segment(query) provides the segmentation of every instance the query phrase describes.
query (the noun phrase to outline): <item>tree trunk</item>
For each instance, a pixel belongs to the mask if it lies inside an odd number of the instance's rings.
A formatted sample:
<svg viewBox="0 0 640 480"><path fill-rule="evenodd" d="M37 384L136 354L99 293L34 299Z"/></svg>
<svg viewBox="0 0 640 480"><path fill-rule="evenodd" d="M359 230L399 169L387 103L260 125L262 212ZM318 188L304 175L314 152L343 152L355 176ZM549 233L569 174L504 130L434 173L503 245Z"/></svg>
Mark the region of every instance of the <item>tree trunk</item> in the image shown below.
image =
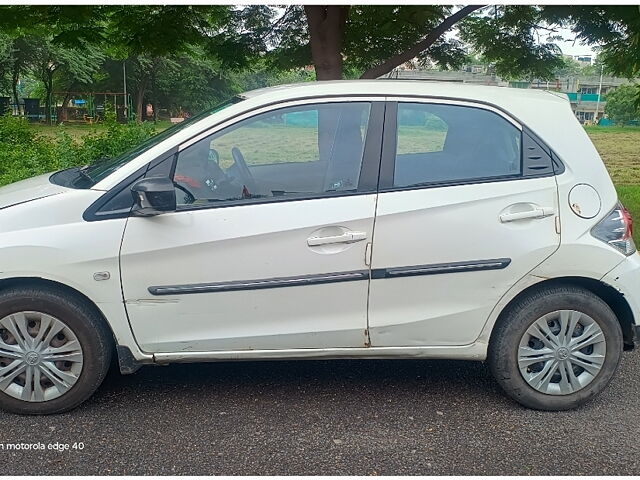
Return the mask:
<svg viewBox="0 0 640 480"><path fill-rule="evenodd" d="M342 46L345 27L349 6L329 5L331 6L305 5L305 12L309 29L311 50L317 80L334 80L342 78L343 72Z"/></svg>
<svg viewBox="0 0 640 480"><path fill-rule="evenodd" d="M144 75L141 80L137 90L136 105L136 122L141 123L143 119L144 96L145 96L147 84L149 79L148 75Z"/></svg>
<svg viewBox="0 0 640 480"><path fill-rule="evenodd" d="M403 52L393 56L384 62L371 68L362 74L360 78L365 79L374 79L390 72L395 68L412 59L427 49L432 45L456 23L469 15L476 10L482 8L482 5L469 5L464 7L445 19L437 26L422 40Z"/></svg>
<svg viewBox="0 0 640 480"><path fill-rule="evenodd" d="M46 95L45 102L45 119L46 123L50 125L52 122L51 111L51 107L53 84L53 78L54 70L48 69L46 72L45 82L44 83Z"/></svg>
<svg viewBox="0 0 640 480"><path fill-rule="evenodd" d="M17 87L19 81L20 75L20 65L18 60L16 59L14 62L12 69L12 91L14 99L16 105L17 113L20 117L21 113Z"/></svg>
<svg viewBox="0 0 640 480"><path fill-rule="evenodd" d="M59 124L68 120L68 103L70 99L71 93L76 86L73 82L66 93L62 102L62 106L60 110L60 114L57 119L57 123Z"/></svg>
<svg viewBox="0 0 640 480"><path fill-rule="evenodd" d="M157 123L158 119L159 106L158 89L156 79L156 73L159 66L159 59L154 59L153 69L151 73L151 79L152 99L153 119L154 123Z"/></svg>

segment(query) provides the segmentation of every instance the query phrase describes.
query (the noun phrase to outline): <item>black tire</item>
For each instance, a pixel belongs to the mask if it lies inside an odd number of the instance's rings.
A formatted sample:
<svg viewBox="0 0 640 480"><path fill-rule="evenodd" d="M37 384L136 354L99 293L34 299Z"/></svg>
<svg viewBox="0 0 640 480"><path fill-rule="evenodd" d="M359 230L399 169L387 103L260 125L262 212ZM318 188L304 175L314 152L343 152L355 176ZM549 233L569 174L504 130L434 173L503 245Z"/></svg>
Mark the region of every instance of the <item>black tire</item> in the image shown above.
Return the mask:
<svg viewBox="0 0 640 480"><path fill-rule="evenodd" d="M37 311L53 316L67 325L73 332L81 345L83 353L83 364L78 380L67 392L57 398L41 402L30 402L15 398L0 390L0 408L12 413L31 415L42 415L62 413L73 409L89 398L101 384L110 366L114 345L112 335L99 313L88 302L70 295L63 290L55 287L39 287L19 286L0 291L0 319L17 312L26 311Z"/></svg>
<svg viewBox="0 0 640 480"><path fill-rule="evenodd" d="M616 316L607 304L590 291L579 287L566 285L544 287L519 299L504 312L495 327L491 337L488 353L488 361L493 375L506 394L521 404L532 409L553 411L573 409L591 400L607 386L613 377L620 361L623 344L622 331ZM530 326L544 315L558 310L575 310L589 315L603 331L606 344L605 360L600 371L593 380L581 389L567 395L553 395L540 392L529 385L520 372L517 359L520 340Z"/></svg>

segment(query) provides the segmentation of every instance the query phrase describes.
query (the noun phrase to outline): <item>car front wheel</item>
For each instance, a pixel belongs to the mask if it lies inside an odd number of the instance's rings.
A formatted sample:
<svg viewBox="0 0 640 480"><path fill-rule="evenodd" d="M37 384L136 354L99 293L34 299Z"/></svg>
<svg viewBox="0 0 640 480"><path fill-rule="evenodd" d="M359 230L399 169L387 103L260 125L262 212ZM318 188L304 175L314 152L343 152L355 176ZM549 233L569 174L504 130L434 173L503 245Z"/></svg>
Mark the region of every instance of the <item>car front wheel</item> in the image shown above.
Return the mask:
<svg viewBox="0 0 640 480"><path fill-rule="evenodd" d="M102 382L109 366L113 347L110 333L95 310L83 301L55 288L42 288L18 287L0 292L0 407L10 412L24 414L44 414L59 413L72 409L88 398Z"/></svg>
<svg viewBox="0 0 640 480"><path fill-rule="evenodd" d="M611 380L618 366L622 350L622 335L620 325L615 315L605 302L588 290L571 286L556 286L543 288L519 300L501 317L493 333L489 349L488 360L494 376L506 393L520 403L531 408L545 410L563 410L578 407L591 399L603 390Z"/></svg>

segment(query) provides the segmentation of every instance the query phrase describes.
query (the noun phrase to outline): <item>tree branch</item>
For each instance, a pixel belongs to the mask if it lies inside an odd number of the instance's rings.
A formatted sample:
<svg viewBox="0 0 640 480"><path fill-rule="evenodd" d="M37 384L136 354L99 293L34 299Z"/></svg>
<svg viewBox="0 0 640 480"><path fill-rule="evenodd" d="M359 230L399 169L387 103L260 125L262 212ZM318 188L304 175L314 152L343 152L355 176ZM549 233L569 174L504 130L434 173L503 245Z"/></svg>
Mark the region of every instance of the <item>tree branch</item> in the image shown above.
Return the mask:
<svg viewBox="0 0 640 480"><path fill-rule="evenodd" d="M288 5L283 13L280 18L279 18L272 24L271 24L269 29L264 35L265 38L269 38L274 33L281 23L284 23L290 14L292 10L293 10L292 5Z"/></svg>
<svg viewBox="0 0 640 480"><path fill-rule="evenodd" d="M464 7L445 19L437 26L422 40L405 51L393 56L381 64L371 68L362 74L360 79L375 79L391 71L395 68L412 59L435 43L438 39L456 23L469 15L473 12L485 6L483 5L469 5Z"/></svg>
<svg viewBox="0 0 640 480"><path fill-rule="evenodd" d="M553 28L547 27L545 27L541 25L535 24L531 24L532 28L545 30L550 32L557 33L558 31L558 30Z"/></svg>

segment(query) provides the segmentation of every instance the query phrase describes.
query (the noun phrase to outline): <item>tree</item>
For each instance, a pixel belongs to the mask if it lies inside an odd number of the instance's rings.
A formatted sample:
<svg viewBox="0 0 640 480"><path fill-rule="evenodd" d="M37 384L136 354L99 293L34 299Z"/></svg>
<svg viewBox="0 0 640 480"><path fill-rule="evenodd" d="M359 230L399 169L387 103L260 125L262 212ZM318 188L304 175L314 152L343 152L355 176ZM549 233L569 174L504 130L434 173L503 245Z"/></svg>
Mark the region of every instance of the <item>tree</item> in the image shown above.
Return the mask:
<svg viewBox="0 0 640 480"><path fill-rule="evenodd" d="M396 6L374 5L355 5L350 6L304 6L305 23L300 21L301 7L290 6L281 18L277 46L274 52L277 56L314 64L318 80L343 78L345 69L360 70L360 78L376 78L415 58L421 63L446 68L462 66L471 50L497 65L498 73L513 75L524 73L541 78L550 78L554 69L559 65L559 49L551 42L538 42L535 33L541 13L540 8L529 6L502 6L489 9L476 5L458 7L442 5L408 5ZM456 28L460 31L462 39L449 34Z"/></svg>
<svg viewBox="0 0 640 480"><path fill-rule="evenodd" d="M640 119L640 108L635 101L640 89L640 85L636 84L623 85L612 91L607 94L606 101L605 112L612 122L623 126L631 121Z"/></svg>
<svg viewBox="0 0 640 480"><path fill-rule="evenodd" d="M570 28L575 35L577 39L592 45L597 45L600 52L599 57L610 70L614 74L630 78L640 75L640 10L637 5L552 5L544 7L541 18L548 23Z"/></svg>
<svg viewBox="0 0 640 480"><path fill-rule="evenodd" d="M56 77L52 80L52 92L56 90L64 93L61 112L62 118L58 117L58 122L66 120L66 109L72 92L77 91L82 91L88 86L93 84L97 78L101 76L101 72L105 58L104 52L96 46L89 44L83 44L81 48L70 48L58 47L54 48L54 54L57 56L58 66Z"/></svg>
<svg viewBox="0 0 640 480"><path fill-rule="evenodd" d="M362 78L376 78L413 59L447 68L462 65L470 47L495 61L499 68L510 74L526 73L540 77L550 76L557 60L557 50L552 43L538 43L533 33L540 23L544 9L531 6L502 6L489 9L474 5L460 7L444 5L329 5L288 6L284 9L258 5L237 8L226 6L159 6L155 5L80 6L76 17L71 6L0 6L0 29L18 26L32 29L50 27L54 42L68 46L88 40L87 31L95 32L93 42L107 42L112 57L131 58L144 54L151 58L184 53L193 45L201 46L209 57L219 60L223 68L242 69L261 58L268 58L275 68L286 69L314 64L318 80L342 78L357 71ZM466 43L447 34L459 27Z"/></svg>
<svg viewBox="0 0 640 480"><path fill-rule="evenodd" d="M151 79L150 89L154 105L154 111L156 115L161 105L175 112L182 110L191 113L202 111L220 103L235 92L229 80L220 65L219 60L206 55L202 46L191 46L185 55L173 55L167 58L165 66L157 70Z"/></svg>
<svg viewBox="0 0 640 480"><path fill-rule="evenodd" d="M12 54L12 91L15 103L19 105L17 85L21 76L28 72L43 82L45 93L45 116L50 122L50 104L56 76L65 71L79 83L86 83L98 67L103 56L99 53L98 42L104 40L103 30L104 16L102 7L84 6L32 6L15 5L11 6L0 6L0 31L12 38L13 43Z"/></svg>
<svg viewBox="0 0 640 480"><path fill-rule="evenodd" d="M0 34L0 94L8 92L10 88L9 73L11 69L11 59L13 47L12 39L7 35ZM5 112L0 112L1 116Z"/></svg>
<svg viewBox="0 0 640 480"><path fill-rule="evenodd" d="M147 5L143 6L123 5L105 7L102 11L106 19L105 37L110 41L109 52L113 58L120 58L129 65L135 101L136 117L138 121L142 121L145 98L150 88L157 86L156 79L160 71L168 74L177 66L170 56L189 56L194 46L216 37L218 31L229 19L229 6L203 6ZM154 111L157 112L158 102L157 87L154 95Z"/></svg>
<svg viewBox="0 0 640 480"><path fill-rule="evenodd" d="M75 84L86 84L92 81L93 76L101 66L104 56L95 46L85 45L81 48L68 48L53 44L50 38L40 38L32 43L32 57L28 67L33 75L43 83L45 91L45 117L47 122L51 122L51 109L55 76L64 75L68 82L66 86L67 90Z"/></svg>
<svg viewBox="0 0 640 480"><path fill-rule="evenodd" d="M359 71L360 78L375 78L416 57L423 60L428 59L444 66L458 66L464 61L465 53L460 42L444 35L458 22L481 7L467 6L457 10L450 6L423 6L417 5L387 6L379 5L327 6L309 5L302 7L293 5L287 8L275 24L270 40L276 47L269 53L275 65L289 67L314 64L318 81L343 78L346 71Z"/></svg>
<svg viewBox="0 0 640 480"><path fill-rule="evenodd" d="M555 43L558 39L558 27L571 27L577 38L591 44L603 44L601 56L610 73L627 76L640 75L640 12L636 6L525 5L467 6L435 5L291 5L283 8L264 5L236 7L227 6L149 5L18 6L0 6L0 31L24 38L50 37L54 46L77 49L90 44L104 51L109 58L127 62L139 116L144 102L150 99L167 104L170 81L196 81L208 88L228 88L229 72L260 70L288 71L314 65L317 80L361 77L374 78L384 75L406 62L445 68L462 66L470 54L479 57L503 77L553 78L558 71L571 70ZM173 68L177 65L196 67L194 77Z"/></svg>
<svg viewBox="0 0 640 480"><path fill-rule="evenodd" d="M0 31L13 33L26 31L35 38L48 38L46 48L39 48L35 56L37 65L31 70L43 83L47 92L45 102L49 104L55 76L60 77L59 69L63 67L70 73L77 76L77 83L86 83L86 69L72 59L74 51L86 54L91 47L91 54L103 50L109 57L129 62L138 119L141 119L145 95L155 74L170 63L168 59L170 55L188 54L190 46L205 42L209 46L223 44L227 36L220 33L230 20L230 6L97 5L81 6L0 6ZM237 62L242 56L243 49L234 48L234 54L226 52L227 56ZM95 55L91 55L88 64L89 70L93 70ZM208 56L213 57L212 51L206 51Z"/></svg>
<svg viewBox="0 0 640 480"><path fill-rule="evenodd" d="M385 74L414 57L420 62L448 68L460 65L466 53L474 53L495 65L496 73L507 78L524 76L550 79L563 64L559 49L555 43L559 38L558 27L571 27L577 38L591 45L603 45L602 55L608 69L615 74L630 77L640 75L640 12L636 6L589 6L571 5L563 6L499 5L487 7L471 6L406 5L398 6L370 5L336 6L316 6L291 6L273 23L277 25L272 33L271 43L275 45L276 64L290 66L314 63L318 79L335 79L344 77L344 69L354 68L360 70L362 78L374 78ZM450 34L454 29L458 30L459 41Z"/></svg>
<svg viewBox="0 0 640 480"><path fill-rule="evenodd" d="M545 6L545 21L571 28L577 38L591 45L597 45L599 50L598 60L604 64L605 70L611 74L631 79L640 76L640 8L636 5L578 5L574 6ZM640 108L640 89L637 89L636 103Z"/></svg>
<svg viewBox="0 0 640 480"><path fill-rule="evenodd" d="M561 57L562 63L554 72L557 77L575 76L583 74L584 67L577 61L571 57Z"/></svg>
<svg viewBox="0 0 640 480"><path fill-rule="evenodd" d="M0 34L0 90L10 91L19 113L20 113L18 86L21 76L27 72L35 54L35 46L37 42L34 39L20 35Z"/></svg>

